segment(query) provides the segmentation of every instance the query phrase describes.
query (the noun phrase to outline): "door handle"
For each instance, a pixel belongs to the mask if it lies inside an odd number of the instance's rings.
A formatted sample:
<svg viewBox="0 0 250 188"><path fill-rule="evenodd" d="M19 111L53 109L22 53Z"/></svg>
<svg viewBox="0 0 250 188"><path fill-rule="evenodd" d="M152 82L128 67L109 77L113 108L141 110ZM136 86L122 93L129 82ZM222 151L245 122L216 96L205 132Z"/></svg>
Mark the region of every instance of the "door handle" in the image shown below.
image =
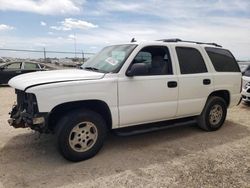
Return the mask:
<svg viewBox="0 0 250 188"><path fill-rule="evenodd" d="M167 84L169 88L173 88L177 87L177 82L175 81L169 81Z"/></svg>
<svg viewBox="0 0 250 188"><path fill-rule="evenodd" d="M209 79L204 79L203 81L203 85L210 85L211 84L211 80Z"/></svg>

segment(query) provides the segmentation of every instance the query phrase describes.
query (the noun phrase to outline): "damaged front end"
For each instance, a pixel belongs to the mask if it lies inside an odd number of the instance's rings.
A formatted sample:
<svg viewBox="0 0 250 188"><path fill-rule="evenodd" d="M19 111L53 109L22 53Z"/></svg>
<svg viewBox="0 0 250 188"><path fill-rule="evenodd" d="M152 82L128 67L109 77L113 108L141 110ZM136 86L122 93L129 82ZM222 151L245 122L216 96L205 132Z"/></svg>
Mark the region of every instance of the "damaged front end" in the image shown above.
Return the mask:
<svg viewBox="0 0 250 188"><path fill-rule="evenodd" d="M39 113L38 110L37 104L36 97L34 94L25 92L20 90L16 90L17 99L17 103L15 104L14 105L10 113L10 118L8 121L9 124L15 128L25 128L29 127L34 130L41 132L46 132L46 125L47 113Z"/></svg>

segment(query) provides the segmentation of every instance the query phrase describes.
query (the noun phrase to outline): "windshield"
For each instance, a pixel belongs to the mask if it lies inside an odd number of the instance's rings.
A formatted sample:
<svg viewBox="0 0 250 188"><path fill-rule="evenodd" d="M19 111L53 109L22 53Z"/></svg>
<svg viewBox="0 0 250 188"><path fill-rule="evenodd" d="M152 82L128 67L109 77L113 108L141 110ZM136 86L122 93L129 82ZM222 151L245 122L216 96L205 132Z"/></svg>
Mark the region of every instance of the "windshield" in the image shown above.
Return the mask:
<svg viewBox="0 0 250 188"><path fill-rule="evenodd" d="M90 59L81 66L82 70L83 69L95 71L107 73L117 73L120 69L130 54L134 49L136 46L137 45L127 44L125 45L119 45L109 46L104 48L92 58Z"/></svg>

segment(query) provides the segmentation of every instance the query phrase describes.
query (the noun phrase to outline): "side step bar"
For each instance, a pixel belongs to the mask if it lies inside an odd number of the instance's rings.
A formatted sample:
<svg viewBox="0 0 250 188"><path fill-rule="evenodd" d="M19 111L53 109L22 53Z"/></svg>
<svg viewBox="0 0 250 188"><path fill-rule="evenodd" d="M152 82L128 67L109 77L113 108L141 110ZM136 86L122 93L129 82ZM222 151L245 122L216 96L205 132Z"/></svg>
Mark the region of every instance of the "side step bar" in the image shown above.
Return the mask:
<svg viewBox="0 0 250 188"><path fill-rule="evenodd" d="M112 132L117 135L120 136L129 136L141 134L158 131L166 129L173 127L177 127L182 126L196 124L196 122L194 118L193 117L191 118L184 118L176 120L172 120L160 122L147 124L139 125L123 128L114 129Z"/></svg>

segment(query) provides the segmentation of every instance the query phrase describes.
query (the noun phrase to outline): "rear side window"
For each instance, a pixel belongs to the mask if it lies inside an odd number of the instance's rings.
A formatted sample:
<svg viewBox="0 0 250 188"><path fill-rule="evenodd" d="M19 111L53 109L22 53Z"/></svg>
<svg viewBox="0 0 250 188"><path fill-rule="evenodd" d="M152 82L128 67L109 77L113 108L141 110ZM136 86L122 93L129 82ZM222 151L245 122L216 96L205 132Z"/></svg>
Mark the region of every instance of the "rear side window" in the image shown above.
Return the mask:
<svg viewBox="0 0 250 188"><path fill-rule="evenodd" d="M234 57L231 53L230 51L223 49L207 47L205 49L214 67L217 72L240 72L239 66L238 65Z"/></svg>
<svg viewBox="0 0 250 188"><path fill-rule="evenodd" d="M38 67L39 69L38 64L32 63L27 63L27 61L24 65L24 69L29 70L38 69Z"/></svg>
<svg viewBox="0 0 250 188"><path fill-rule="evenodd" d="M176 50L180 67L181 74L190 74L203 73L207 72L207 69L204 61L202 57L200 52L196 49L195 48L183 47L176 47Z"/></svg>

